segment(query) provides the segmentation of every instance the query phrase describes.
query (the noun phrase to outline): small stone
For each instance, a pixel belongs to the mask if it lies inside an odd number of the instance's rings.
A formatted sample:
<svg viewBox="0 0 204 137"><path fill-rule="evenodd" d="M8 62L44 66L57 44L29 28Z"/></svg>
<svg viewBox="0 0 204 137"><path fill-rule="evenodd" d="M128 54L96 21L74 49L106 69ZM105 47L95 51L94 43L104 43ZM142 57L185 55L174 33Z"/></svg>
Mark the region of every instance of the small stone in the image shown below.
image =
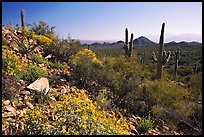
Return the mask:
<svg viewBox="0 0 204 137"><path fill-rule="evenodd" d="M3 114L2 112L2 117L9 117L14 116L12 112L4 112Z"/></svg>
<svg viewBox="0 0 204 137"><path fill-rule="evenodd" d="M30 102L26 102L26 104L29 108L34 109L34 107Z"/></svg>
<svg viewBox="0 0 204 137"><path fill-rule="evenodd" d="M20 94L26 95L30 95L30 92L26 90L23 90L23 92L22 90Z"/></svg>
<svg viewBox="0 0 204 137"><path fill-rule="evenodd" d="M44 64L38 64L39 67L44 67Z"/></svg>
<svg viewBox="0 0 204 137"><path fill-rule="evenodd" d="M63 94L67 93L67 89L63 86L61 86L61 93L65 93Z"/></svg>
<svg viewBox="0 0 204 137"><path fill-rule="evenodd" d="M163 126L164 131L165 130L169 130L169 127L165 126Z"/></svg>
<svg viewBox="0 0 204 137"><path fill-rule="evenodd" d="M136 130L131 130L131 134L132 133L135 135L139 135L138 131L135 129Z"/></svg>
<svg viewBox="0 0 204 137"><path fill-rule="evenodd" d="M6 110L10 112L14 115L16 115L16 109L14 107L10 106L6 106L5 109Z"/></svg>
<svg viewBox="0 0 204 137"><path fill-rule="evenodd" d="M28 96L26 94L24 97L25 102L26 101L28 100Z"/></svg>
<svg viewBox="0 0 204 137"><path fill-rule="evenodd" d="M7 100L3 102L3 106L4 105L6 106L10 104L10 100Z"/></svg>
<svg viewBox="0 0 204 137"><path fill-rule="evenodd" d="M66 82L66 79L62 78L60 78L61 83L62 82Z"/></svg>

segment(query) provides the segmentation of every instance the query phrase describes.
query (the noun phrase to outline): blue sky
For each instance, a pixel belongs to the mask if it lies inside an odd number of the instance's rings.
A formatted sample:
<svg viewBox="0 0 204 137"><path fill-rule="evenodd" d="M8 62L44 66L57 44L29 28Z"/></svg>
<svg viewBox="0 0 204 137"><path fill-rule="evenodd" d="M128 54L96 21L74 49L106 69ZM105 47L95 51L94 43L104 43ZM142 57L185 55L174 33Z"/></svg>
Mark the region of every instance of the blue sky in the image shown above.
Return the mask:
<svg viewBox="0 0 204 137"><path fill-rule="evenodd" d="M20 9L25 9L25 18L26 22L33 23L34 21L38 23L40 19L44 21L51 26L56 26L55 32L61 36L59 37L67 37L69 32L73 39L88 40L124 40L124 33L126 26L129 30L129 32L134 34L134 38L137 38L141 36L145 36L155 42L158 42L161 28L162 22L166 22L165 31L165 42L174 41L197 41L202 42L202 2L2 2L2 24L7 25L10 18L13 24L20 23Z"/></svg>

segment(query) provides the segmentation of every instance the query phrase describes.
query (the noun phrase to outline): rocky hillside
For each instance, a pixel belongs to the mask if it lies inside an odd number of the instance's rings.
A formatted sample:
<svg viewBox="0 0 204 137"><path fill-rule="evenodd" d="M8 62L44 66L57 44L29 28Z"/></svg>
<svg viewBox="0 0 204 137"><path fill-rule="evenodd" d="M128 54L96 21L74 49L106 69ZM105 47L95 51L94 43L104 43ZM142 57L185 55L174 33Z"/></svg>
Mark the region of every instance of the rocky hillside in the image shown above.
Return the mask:
<svg viewBox="0 0 204 137"><path fill-rule="evenodd" d="M166 115L174 117L177 112L169 111L176 103L181 104L186 103L180 99L180 96L186 96L186 86L181 86L177 89L174 89L179 83L158 82L150 81L151 74L149 69L143 67L140 63L136 62L136 57L128 60L124 57L103 57L99 58L93 51L83 47L79 42L73 39L61 40L55 37L52 27L41 21L38 26L31 29L25 27L19 28L15 28L10 26L2 27L2 135L22 135L26 134L37 135L97 135L124 135L181 135L187 133L181 129L184 128L194 134L199 134L200 130L195 128L185 121L179 122L178 131L170 127L168 123L162 119L154 119L147 110L153 106L154 110L162 117L164 112L158 108L159 104L162 109L168 109ZM147 44L155 44L144 37L140 37L134 41L136 45ZM163 91L169 91L161 94L155 90L154 94L146 94L151 92L145 92L154 89L155 85ZM169 105L168 107L161 106L167 103L167 102L162 102L167 96L175 97L173 101L167 98ZM182 117L186 110L179 107L174 108L183 111L177 115ZM158 84L168 84L164 88ZM161 95L161 98L156 99L156 95ZM143 113L147 113L146 117L142 117ZM153 104L147 100L154 100ZM138 91L134 92L136 88ZM170 91L176 91L176 93Z"/></svg>

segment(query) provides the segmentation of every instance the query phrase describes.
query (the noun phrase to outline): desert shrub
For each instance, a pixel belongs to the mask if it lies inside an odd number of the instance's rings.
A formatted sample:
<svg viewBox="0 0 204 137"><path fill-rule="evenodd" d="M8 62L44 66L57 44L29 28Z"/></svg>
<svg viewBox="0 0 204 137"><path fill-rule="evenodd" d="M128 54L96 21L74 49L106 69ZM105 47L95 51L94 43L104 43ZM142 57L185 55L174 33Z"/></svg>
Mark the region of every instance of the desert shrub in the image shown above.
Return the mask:
<svg viewBox="0 0 204 137"><path fill-rule="evenodd" d="M114 112L110 112L102 110L96 103L89 99L87 94L85 90L80 90L75 87L70 87L72 88L66 89L70 91L66 94L58 93L51 95L57 100L52 105L44 104L36 104L34 109L27 109L26 114L20 118L17 118L19 123L23 123L22 127L20 126L18 130L13 134L22 134L43 135L63 135L61 134L68 135L88 135L123 134L128 134L128 127L126 123L126 119L121 115L118 117L119 114L115 114Z"/></svg>
<svg viewBox="0 0 204 137"><path fill-rule="evenodd" d="M43 35L39 35L38 38L38 43L41 45L50 45L52 42L52 40L47 37Z"/></svg>
<svg viewBox="0 0 204 137"><path fill-rule="evenodd" d="M10 76L3 74L2 77L2 99L9 100L13 100L11 99L15 98L16 94L20 89L19 85L17 83L18 81L15 77L11 76Z"/></svg>
<svg viewBox="0 0 204 137"><path fill-rule="evenodd" d="M105 66L104 67L110 76L109 77L109 83L107 83L107 87L108 86L112 89L116 96L116 98L113 104L119 104L123 107L130 108L132 104L129 99L128 93L134 93L138 92L138 86L145 81L145 80L150 78L150 74L148 70L146 69L141 65L137 63L137 58L138 57L134 56L131 58L126 58L122 56L117 58L109 57L105 58L104 62Z"/></svg>
<svg viewBox="0 0 204 137"><path fill-rule="evenodd" d="M142 132L147 132L148 130L153 129L155 123L155 119L151 118L151 117L149 114L147 118L145 117L141 118L140 122L139 120L137 124L137 125L139 129L139 132L144 133Z"/></svg>
<svg viewBox="0 0 204 137"><path fill-rule="evenodd" d="M157 81L150 81L146 82L144 87L143 88L143 93L145 93L146 97L146 101L145 101L150 111L154 114L159 118L163 119L165 122L170 123L175 126L179 120L184 119L186 119L191 113L193 108L192 103L184 99L189 96L189 91L186 89L179 86L174 83L166 81L161 81L155 80Z"/></svg>
<svg viewBox="0 0 204 137"><path fill-rule="evenodd" d="M71 59L70 61L71 65L74 69L74 71L72 73L79 79L83 79L81 80L86 82L84 83L88 83L88 81L93 80L97 80L97 75L101 75L99 73L103 66L102 62L97 58L95 53L90 50L86 49L82 50L81 50L74 55Z"/></svg>
<svg viewBox="0 0 204 137"><path fill-rule="evenodd" d="M33 64L29 64L27 68L26 68L24 73L21 74L21 79L31 82L32 82L39 78L40 77L47 77L48 75L48 74L47 70L43 70L35 65Z"/></svg>
<svg viewBox="0 0 204 137"><path fill-rule="evenodd" d="M58 60L59 61L55 60L53 62L48 60L49 59L45 59L41 54L37 54L32 52L33 53L30 53L31 58L32 56L32 60L38 64L42 64L42 63L46 65L47 67L56 68L62 70L63 70L65 65L67 65L64 61L63 63Z"/></svg>
<svg viewBox="0 0 204 137"><path fill-rule="evenodd" d="M96 98L97 99L95 99L97 103L102 109L107 110L109 107L111 103L111 99L108 98L107 94L103 93L105 92L100 92Z"/></svg>
<svg viewBox="0 0 204 137"><path fill-rule="evenodd" d="M54 57L51 59L54 63L54 60L63 62L67 62L70 58L72 55L76 54L76 52L80 50L82 46L81 45L79 41L75 40L71 40L67 41L68 40L64 40L62 41L57 44L52 44L49 46L44 46L43 49L43 56L45 57L50 54Z"/></svg>
<svg viewBox="0 0 204 137"><path fill-rule="evenodd" d="M24 72L24 68L27 66L25 62L25 58L17 56L14 52L15 51L9 50L7 46L3 46L2 49L2 73L10 76L14 76L18 78L20 77L19 75Z"/></svg>
<svg viewBox="0 0 204 137"><path fill-rule="evenodd" d="M34 63L35 61L38 65L39 64L45 63L45 59L44 58L41 54L37 54L33 52L32 52L28 55L30 55Z"/></svg>
<svg viewBox="0 0 204 137"><path fill-rule="evenodd" d="M63 70L66 64L65 62L61 63L58 59L58 61L55 60L54 62L48 61L46 61L46 64L52 68L56 68L62 70Z"/></svg>

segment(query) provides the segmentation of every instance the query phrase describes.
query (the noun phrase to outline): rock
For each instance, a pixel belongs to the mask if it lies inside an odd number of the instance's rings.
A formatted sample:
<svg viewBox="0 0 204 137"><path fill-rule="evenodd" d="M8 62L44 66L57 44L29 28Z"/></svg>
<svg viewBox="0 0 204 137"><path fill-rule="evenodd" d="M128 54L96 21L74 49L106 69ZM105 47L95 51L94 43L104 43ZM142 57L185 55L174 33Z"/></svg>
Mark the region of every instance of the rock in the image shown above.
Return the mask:
<svg viewBox="0 0 204 137"><path fill-rule="evenodd" d="M163 126L163 129L169 131L169 127L165 126Z"/></svg>
<svg viewBox="0 0 204 137"><path fill-rule="evenodd" d="M20 80L19 81L17 84L22 87L25 87L26 83L24 82L26 81Z"/></svg>
<svg viewBox="0 0 204 137"><path fill-rule="evenodd" d="M41 93L47 94L49 90L49 82L47 78L38 78L38 79L28 86L26 87L29 89L34 90Z"/></svg>
<svg viewBox="0 0 204 137"><path fill-rule="evenodd" d="M26 95L30 95L30 92L26 90L23 90L23 92L22 90L20 94Z"/></svg>
<svg viewBox="0 0 204 137"><path fill-rule="evenodd" d="M26 94L24 97L25 102L26 101L28 100L28 96Z"/></svg>
<svg viewBox="0 0 204 137"><path fill-rule="evenodd" d="M61 86L61 93L67 94L65 93L67 93L67 89L63 86Z"/></svg>
<svg viewBox="0 0 204 137"><path fill-rule="evenodd" d="M49 55L44 58L47 59L52 57L52 54L49 54Z"/></svg>
<svg viewBox="0 0 204 137"><path fill-rule="evenodd" d="M4 117L10 117L15 115L11 112L4 112L3 114L2 112L2 117L6 118Z"/></svg>
<svg viewBox="0 0 204 137"><path fill-rule="evenodd" d="M42 64L38 64L39 67L44 67L46 65Z"/></svg>
<svg viewBox="0 0 204 137"><path fill-rule="evenodd" d="M136 130L131 130L131 133L135 135L139 135L138 131L135 129Z"/></svg>
<svg viewBox="0 0 204 137"><path fill-rule="evenodd" d="M10 112L14 115L16 115L16 109L14 107L10 106L6 106L5 109L6 110Z"/></svg>
<svg viewBox="0 0 204 137"><path fill-rule="evenodd" d="M3 106L4 105L6 106L10 104L10 100L7 100L3 102Z"/></svg>
<svg viewBox="0 0 204 137"><path fill-rule="evenodd" d="M152 129L153 130L149 130L148 133L152 135L159 135L161 133L159 131Z"/></svg>
<svg viewBox="0 0 204 137"><path fill-rule="evenodd" d="M30 102L26 102L26 104L29 108L34 109L34 107Z"/></svg>
<svg viewBox="0 0 204 137"><path fill-rule="evenodd" d="M66 82L66 80L67 79L63 78L58 79L62 82Z"/></svg>

